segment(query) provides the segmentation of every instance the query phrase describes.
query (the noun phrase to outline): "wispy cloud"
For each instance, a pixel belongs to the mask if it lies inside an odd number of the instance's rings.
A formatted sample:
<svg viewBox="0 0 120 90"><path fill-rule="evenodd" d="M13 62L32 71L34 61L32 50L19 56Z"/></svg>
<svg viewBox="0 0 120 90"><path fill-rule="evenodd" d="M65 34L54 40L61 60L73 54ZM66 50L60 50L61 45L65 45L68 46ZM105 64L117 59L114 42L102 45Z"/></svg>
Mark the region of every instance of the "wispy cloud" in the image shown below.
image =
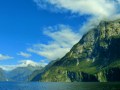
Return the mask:
<svg viewBox="0 0 120 90"><path fill-rule="evenodd" d="M89 30L97 26L101 20L107 19L115 19L120 18L120 9L119 11L120 4L120 0L34 0L34 1L40 8L54 11L62 12L67 11L72 13L73 14L78 14L79 16L84 15L89 15L92 17L88 19L83 25L80 29L80 30L79 34L75 33L71 28L67 27L62 28L60 27L55 28L51 27L47 28L49 30L44 33L51 38L53 39L53 41L48 43L49 44L37 44L33 45L33 47L28 49L28 51L33 52L37 54L45 57L50 60L53 60L57 58L60 58L66 54L74 44L78 42L81 36ZM55 32L54 29L57 29Z"/></svg>
<svg viewBox="0 0 120 90"><path fill-rule="evenodd" d="M53 40L51 41L49 41L48 44L34 44L32 48L28 48L27 50L29 51L37 54L44 57L49 60L55 60L55 59L63 57L71 48L71 47L79 41L81 37L82 36L72 31L72 30L69 26L61 25L57 25L59 26L45 28L44 34L48 36Z"/></svg>
<svg viewBox="0 0 120 90"><path fill-rule="evenodd" d="M23 52L20 52L16 55L19 55L23 57L28 58L32 56L31 54Z"/></svg>
<svg viewBox="0 0 120 90"><path fill-rule="evenodd" d="M6 55L0 54L0 60L5 60L12 59L15 58L7 55Z"/></svg>
<svg viewBox="0 0 120 90"><path fill-rule="evenodd" d="M80 31L81 35L82 35L92 28L93 28L97 25L98 25L101 20L112 20L120 18L120 8L119 10L120 4L120 0L34 0L34 1L40 8L45 9L52 11L62 12L67 11L71 12L73 14L78 14L79 16L84 15L90 15L91 17L92 18L88 18L88 22L87 20L81 29L80 27Z"/></svg>
<svg viewBox="0 0 120 90"><path fill-rule="evenodd" d="M62 9L64 12L64 10L71 11L73 13L77 13L81 15L85 14L94 15L92 16L108 17L110 16L118 13L118 8L120 0L34 0L34 2L36 2L39 7L49 9L50 7L54 9L59 9L57 10Z"/></svg>

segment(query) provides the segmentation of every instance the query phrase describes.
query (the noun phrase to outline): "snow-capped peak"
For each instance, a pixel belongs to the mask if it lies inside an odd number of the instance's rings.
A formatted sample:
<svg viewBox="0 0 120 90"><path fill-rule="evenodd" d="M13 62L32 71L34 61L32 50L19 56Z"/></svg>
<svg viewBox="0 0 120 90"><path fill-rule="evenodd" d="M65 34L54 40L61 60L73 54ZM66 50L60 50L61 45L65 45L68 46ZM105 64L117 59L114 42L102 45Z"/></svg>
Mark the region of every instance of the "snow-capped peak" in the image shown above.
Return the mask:
<svg viewBox="0 0 120 90"><path fill-rule="evenodd" d="M1 68L6 71L10 71L16 68L21 67L30 67L28 66L35 67L43 67L47 65L47 63L43 62L35 62L32 60L22 60L18 63L20 64L14 65L0 65L0 69Z"/></svg>
<svg viewBox="0 0 120 90"><path fill-rule="evenodd" d="M34 67L39 66L39 64L31 60L23 60L19 62L22 63L18 66L22 67L33 66Z"/></svg>

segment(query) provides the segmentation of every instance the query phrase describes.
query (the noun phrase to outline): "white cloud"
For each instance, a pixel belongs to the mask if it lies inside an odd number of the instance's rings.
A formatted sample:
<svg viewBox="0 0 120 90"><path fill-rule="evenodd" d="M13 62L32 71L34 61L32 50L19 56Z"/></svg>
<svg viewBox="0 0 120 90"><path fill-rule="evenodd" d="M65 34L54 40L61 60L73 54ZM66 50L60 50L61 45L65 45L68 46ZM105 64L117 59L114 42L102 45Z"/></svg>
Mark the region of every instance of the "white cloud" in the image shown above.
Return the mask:
<svg viewBox="0 0 120 90"><path fill-rule="evenodd" d="M34 1L40 8L45 9L52 10L52 12L55 8L55 12L57 10L58 12L69 11L73 14L84 15L89 15L92 17L87 19L89 20L87 21L83 24L82 28L80 28L80 34L76 34L73 30L68 27L64 27L60 28L56 27L55 28L49 27L50 28L46 28L50 30L50 31L45 31L45 34L53 39L53 41L48 43L49 44L37 44L33 45L33 47L28 49L28 51L33 52L37 54L45 57L50 60L53 60L57 58L60 58L66 54L74 44L78 42L81 36L89 30L97 26L101 20L105 20L111 19L111 20L119 18L120 16L119 12L120 12L119 8L120 4L120 0L34 0ZM51 31L51 30L55 29L57 31Z"/></svg>
<svg viewBox="0 0 120 90"><path fill-rule="evenodd" d="M60 58L64 56L71 48L71 47L79 41L81 37L82 36L78 34L72 31L72 30L69 26L59 25L60 26L50 27L46 28L44 32L45 35L49 36L52 40L53 41L51 41L47 44L37 44L33 45L33 47L32 48L28 48L28 51L32 52L44 57L49 60L57 60L55 59Z"/></svg>
<svg viewBox="0 0 120 90"><path fill-rule="evenodd" d="M6 55L0 54L0 60L4 60L13 59L13 57Z"/></svg>
<svg viewBox="0 0 120 90"><path fill-rule="evenodd" d="M81 29L80 33L84 33L93 27L97 25L98 25L101 20L114 20L120 18L120 0L33 0L39 7L43 9L43 8L48 10L52 10L52 12L55 8L55 11L61 12L66 11L70 11L72 13L76 13L80 15L91 15L91 18L88 18L88 22L85 22L85 23Z"/></svg>
<svg viewBox="0 0 120 90"><path fill-rule="evenodd" d="M96 16L102 17L100 16L104 17L108 17L117 13L118 9L117 8L118 2L120 2L120 0L34 0L34 2L36 2L38 6L42 7L40 8L45 8L49 9L50 4L51 5L53 9L53 6L55 10L56 8L59 9L71 11L73 13L86 14Z"/></svg>
<svg viewBox="0 0 120 90"><path fill-rule="evenodd" d="M80 28L80 31L81 35L82 35L92 28L93 28L97 25L98 25L101 20L114 20L120 18L120 9L119 11L120 4L120 0L34 0L35 3L41 8L47 9L48 10L52 10L52 12L55 8L55 11L61 12L65 11L69 11L73 14L85 15L89 15L92 17L87 19L89 20L83 24L83 26L84 27Z"/></svg>
<svg viewBox="0 0 120 90"><path fill-rule="evenodd" d="M22 56L26 58L32 57L31 56L31 54L23 52L19 52L18 55Z"/></svg>
<svg viewBox="0 0 120 90"><path fill-rule="evenodd" d="M102 20L99 18L97 18L93 17L95 18L90 18L88 21L83 24L83 25L80 29L80 34L83 35L90 30L96 27L98 27L96 26L100 24L98 23Z"/></svg>

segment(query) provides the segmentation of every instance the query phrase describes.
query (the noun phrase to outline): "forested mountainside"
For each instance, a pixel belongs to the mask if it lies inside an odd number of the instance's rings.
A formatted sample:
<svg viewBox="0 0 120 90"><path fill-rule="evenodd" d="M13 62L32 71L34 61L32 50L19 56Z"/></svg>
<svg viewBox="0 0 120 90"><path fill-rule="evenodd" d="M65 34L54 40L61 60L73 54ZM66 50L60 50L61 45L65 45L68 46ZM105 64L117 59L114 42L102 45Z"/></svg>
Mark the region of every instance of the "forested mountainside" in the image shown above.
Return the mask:
<svg viewBox="0 0 120 90"><path fill-rule="evenodd" d="M86 33L79 42L75 45L73 47L64 57L50 65L49 69L45 70L41 72L39 71L40 72L29 80L33 81L37 81L52 82L92 82L103 82L116 81L120 81L120 20L116 20L112 21L101 21L101 23L95 28ZM32 76L34 73L31 75Z"/></svg>

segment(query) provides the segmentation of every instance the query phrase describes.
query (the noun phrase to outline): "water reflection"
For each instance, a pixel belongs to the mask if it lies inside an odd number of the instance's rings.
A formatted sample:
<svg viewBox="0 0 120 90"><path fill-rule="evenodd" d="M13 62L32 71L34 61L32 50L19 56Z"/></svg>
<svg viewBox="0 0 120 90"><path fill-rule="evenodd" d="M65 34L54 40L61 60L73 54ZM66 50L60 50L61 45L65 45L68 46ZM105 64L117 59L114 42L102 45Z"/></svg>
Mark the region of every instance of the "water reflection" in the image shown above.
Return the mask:
<svg viewBox="0 0 120 90"><path fill-rule="evenodd" d="M11 82L0 82L0 90L120 90L120 83L41 83L37 82L29 83Z"/></svg>

